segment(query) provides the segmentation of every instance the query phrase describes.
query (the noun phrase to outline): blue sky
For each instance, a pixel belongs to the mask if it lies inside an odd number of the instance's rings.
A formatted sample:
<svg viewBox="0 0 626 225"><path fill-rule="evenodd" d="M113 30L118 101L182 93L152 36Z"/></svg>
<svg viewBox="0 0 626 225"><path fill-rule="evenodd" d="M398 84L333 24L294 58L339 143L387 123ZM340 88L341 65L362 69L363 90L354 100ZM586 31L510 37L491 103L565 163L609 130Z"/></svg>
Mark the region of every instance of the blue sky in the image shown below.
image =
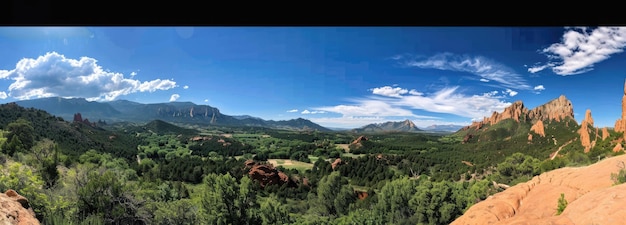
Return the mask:
<svg viewBox="0 0 626 225"><path fill-rule="evenodd" d="M266 119L283 120L302 117L327 127L355 128L371 123L410 119L420 127L436 124L452 124L465 125L501 109L520 99L530 109L563 95L572 101L576 118L580 123L586 109L591 109L596 127L612 127L621 114L621 101L626 73L624 49L626 45L626 28L500 27L229 27L1 27L0 35L0 103L51 96L82 97L96 101L123 99L145 103L186 101L218 107L226 115L250 115Z"/></svg>

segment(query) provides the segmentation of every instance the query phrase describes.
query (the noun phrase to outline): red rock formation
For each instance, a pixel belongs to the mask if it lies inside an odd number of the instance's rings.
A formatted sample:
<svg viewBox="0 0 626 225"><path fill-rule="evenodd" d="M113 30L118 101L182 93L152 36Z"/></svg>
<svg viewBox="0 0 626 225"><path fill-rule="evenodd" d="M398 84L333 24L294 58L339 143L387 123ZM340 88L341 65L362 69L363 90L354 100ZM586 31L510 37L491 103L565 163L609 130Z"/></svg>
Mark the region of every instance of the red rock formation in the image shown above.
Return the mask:
<svg viewBox="0 0 626 225"><path fill-rule="evenodd" d="M618 152L624 150L623 145L622 147L621 143L617 143L617 145L613 148L613 152Z"/></svg>
<svg viewBox="0 0 626 225"><path fill-rule="evenodd" d="M529 121L533 122L540 121L560 121L568 117L574 118L573 107L570 100L568 100L563 94L561 96L531 110L529 110L523 105L522 101L517 101L508 107L504 109L502 113L494 112L492 113L491 117L486 117L481 121L475 121L467 127L463 127L463 131L472 128L477 130L482 128L485 125L492 125L506 119L513 119L518 122L521 121Z"/></svg>
<svg viewBox="0 0 626 225"><path fill-rule="evenodd" d="M73 121L76 122L83 122L82 115L80 113L76 113L75 115L74 113Z"/></svg>
<svg viewBox="0 0 626 225"><path fill-rule="evenodd" d="M251 179L258 181L261 187L264 187L270 185L280 185L287 184L291 187L296 187L296 182L291 179L291 178L281 171L280 171L275 168L270 164L261 164L257 163L252 160L248 160L244 163L246 166L246 168L249 168L248 174Z"/></svg>
<svg viewBox="0 0 626 225"><path fill-rule="evenodd" d="M626 155L622 155L603 160L595 164L586 167L557 169L540 175L527 182L516 185L487 198L487 199L472 206L460 217L455 220L451 225L513 225L556 224L570 225L604 224L623 224L626 213L623 209L626 203L626 185L613 185L610 175L617 172L621 169L618 164L626 160ZM557 202L562 192L569 203L561 215L556 216Z"/></svg>
<svg viewBox="0 0 626 225"><path fill-rule="evenodd" d="M368 197L368 193L367 192L355 190L355 194L356 194L358 199L361 200L362 200Z"/></svg>
<svg viewBox="0 0 626 225"><path fill-rule="evenodd" d="M534 132L542 137L545 137L545 130L544 125L542 120L538 120L531 128L530 130ZM531 140L533 139L531 138L530 138Z"/></svg>
<svg viewBox="0 0 626 225"><path fill-rule="evenodd" d="M604 140L609 137L610 134L609 133L607 128L605 127L603 128L602 129L602 140Z"/></svg>
<svg viewBox="0 0 626 225"><path fill-rule="evenodd" d="M369 139L364 136L360 136L350 144L359 144L363 141L367 141Z"/></svg>
<svg viewBox="0 0 626 225"><path fill-rule="evenodd" d="M30 206L28 200L13 190L9 189L4 193L0 193L0 224L15 225L39 225L40 223L36 218L33 210Z"/></svg>
<svg viewBox="0 0 626 225"><path fill-rule="evenodd" d="M589 131L590 133L589 127L593 127L593 123L594 123L593 119L591 115L591 110L587 108L585 115L585 117L581 123L581 127L578 132L580 134L580 138L581 144L584 148L585 153L589 152L595 142L594 140L593 144L590 139L590 136Z"/></svg>
<svg viewBox="0 0 626 225"><path fill-rule="evenodd" d="M345 163L343 162L342 162L341 158L337 158L331 165L332 169L335 170L337 166L342 165Z"/></svg>
<svg viewBox="0 0 626 225"><path fill-rule="evenodd" d="M466 143L474 136L470 134L466 134L463 139L462 143Z"/></svg>

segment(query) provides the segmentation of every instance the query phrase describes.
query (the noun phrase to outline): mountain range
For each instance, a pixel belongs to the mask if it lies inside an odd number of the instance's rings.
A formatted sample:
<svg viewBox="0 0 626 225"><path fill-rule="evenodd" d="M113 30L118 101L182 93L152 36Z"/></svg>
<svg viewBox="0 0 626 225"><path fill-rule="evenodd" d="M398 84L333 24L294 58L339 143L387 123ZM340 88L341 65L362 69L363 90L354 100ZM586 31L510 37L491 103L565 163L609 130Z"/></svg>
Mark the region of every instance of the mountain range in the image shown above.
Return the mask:
<svg viewBox="0 0 626 225"><path fill-rule="evenodd" d="M15 103L23 107L40 109L68 120L72 120L74 115L78 113L92 121L121 122L148 122L156 120L186 124L195 124L225 126L253 126L279 129L298 130L338 131L347 130L357 133L403 132L455 132L464 126L454 125L434 125L421 129L409 120L397 122L388 122L376 124L371 124L355 129L340 129L324 127L309 120L301 118L295 119L274 121L248 115L224 115L217 108L206 105L198 105L191 102L176 102L144 104L127 100L118 100L107 102L88 101L84 98L73 98L49 97L36 99L16 101Z"/></svg>
<svg viewBox="0 0 626 225"><path fill-rule="evenodd" d="M158 103L145 104L126 100L119 100L108 102L102 102L88 101L83 98L72 98L51 97L28 100L16 101L17 105L27 108L34 108L44 110L52 114L71 121L75 113L80 113L83 118L87 118L92 121L102 120L109 123L114 122L148 122L156 120L186 124L194 124L224 126L252 126L283 129L304 130L332 131L331 130L303 118L276 121L272 120L265 120L255 117L245 115L243 116L231 116L220 113L219 109L206 105L199 105L189 102L180 102Z"/></svg>

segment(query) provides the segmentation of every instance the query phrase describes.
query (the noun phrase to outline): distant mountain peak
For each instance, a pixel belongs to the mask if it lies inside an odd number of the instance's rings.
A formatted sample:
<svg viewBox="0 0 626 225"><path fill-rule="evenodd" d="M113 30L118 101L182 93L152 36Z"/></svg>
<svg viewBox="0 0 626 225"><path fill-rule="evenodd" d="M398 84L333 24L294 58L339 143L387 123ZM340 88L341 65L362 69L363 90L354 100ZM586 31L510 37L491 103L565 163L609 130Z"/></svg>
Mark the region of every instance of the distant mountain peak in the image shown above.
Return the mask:
<svg viewBox="0 0 626 225"><path fill-rule="evenodd" d="M358 133L363 132L417 132L422 130L417 127L411 120L407 119L403 121L391 121L380 123L369 124L360 128L355 129L351 130Z"/></svg>

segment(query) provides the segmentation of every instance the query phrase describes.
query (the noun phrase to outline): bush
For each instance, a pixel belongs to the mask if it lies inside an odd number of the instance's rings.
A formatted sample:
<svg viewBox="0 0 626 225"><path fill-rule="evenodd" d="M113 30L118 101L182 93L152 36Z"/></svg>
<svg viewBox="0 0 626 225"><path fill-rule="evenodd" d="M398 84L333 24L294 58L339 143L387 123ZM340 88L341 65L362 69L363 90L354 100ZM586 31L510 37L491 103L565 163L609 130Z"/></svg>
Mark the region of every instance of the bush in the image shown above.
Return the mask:
<svg viewBox="0 0 626 225"><path fill-rule="evenodd" d="M564 193L561 193L561 197L558 199L557 214L558 215L559 215L564 211L568 204L567 200L564 197Z"/></svg>

